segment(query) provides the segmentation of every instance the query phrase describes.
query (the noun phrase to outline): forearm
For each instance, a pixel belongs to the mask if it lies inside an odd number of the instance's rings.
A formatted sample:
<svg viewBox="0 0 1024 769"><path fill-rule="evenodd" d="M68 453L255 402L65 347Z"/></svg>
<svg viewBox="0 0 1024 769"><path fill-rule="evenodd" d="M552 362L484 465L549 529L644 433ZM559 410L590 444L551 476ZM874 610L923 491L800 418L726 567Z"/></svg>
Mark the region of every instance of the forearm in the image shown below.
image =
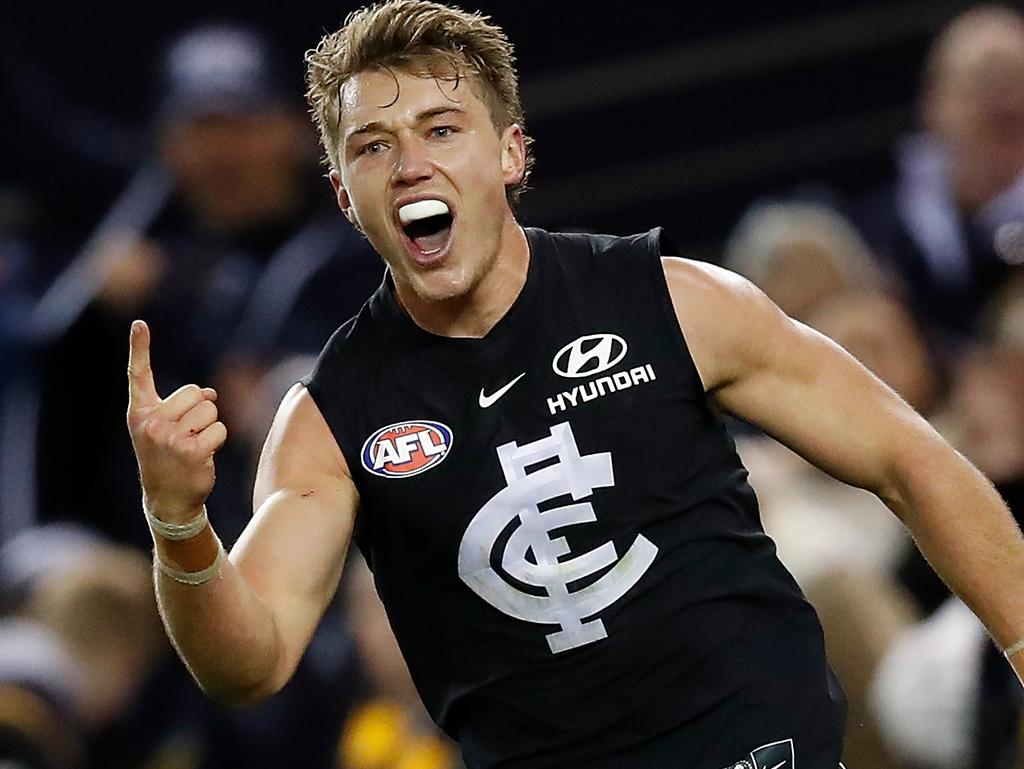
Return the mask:
<svg viewBox="0 0 1024 769"><path fill-rule="evenodd" d="M986 626L997 643L1004 648L1024 636L1024 537L1007 507L990 483L968 462L935 437L923 436L923 450L902 453L906 458L894 474L892 485L881 496L909 528L922 552L942 578L972 609Z"/></svg>
<svg viewBox="0 0 1024 769"><path fill-rule="evenodd" d="M133 323L130 342L128 426L138 461L145 510L154 538L156 555L155 582L160 613L171 640L199 685L213 698L237 704L256 703L280 689L293 674L338 583L353 526L358 496L337 443L318 409L301 385L296 385L283 400L263 452L256 481L255 514L228 560L202 512L215 482L214 455L227 438L226 426L219 421L214 390L187 384L163 400L156 391L150 363L148 325L139 321Z"/></svg>
<svg viewBox="0 0 1024 769"><path fill-rule="evenodd" d="M156 559L154 573L158 606L168 635L185 664L203 691L213 698L226 703L240 705L253 704L274 693L283 683L280 679L281 640L273 614L227 556L221 559L215 574L206 582L196 585L182 583L165 574L159 565L163 564L182 571L197 571L200 564L183 563L183 547L191 545L203 567L213 562L217 546L211 530L207 529L190 542L171 542L154 533Z"/></svg>

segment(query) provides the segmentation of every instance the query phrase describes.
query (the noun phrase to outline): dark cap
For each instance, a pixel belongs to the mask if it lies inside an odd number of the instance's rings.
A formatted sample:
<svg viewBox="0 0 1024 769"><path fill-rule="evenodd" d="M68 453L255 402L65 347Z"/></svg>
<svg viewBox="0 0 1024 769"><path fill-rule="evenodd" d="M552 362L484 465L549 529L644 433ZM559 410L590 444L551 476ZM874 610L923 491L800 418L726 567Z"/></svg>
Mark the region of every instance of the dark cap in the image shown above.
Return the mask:
<svg viewBox="0 0 1024 769"><path fill-rule="evenodd" d="M267 40L248 28L228 25L211 25L192 30L174 42L167 51L163 63L164 95L157 116L164 122L186 120L213 114L249 114L289 103L279 61Z"/></svg>

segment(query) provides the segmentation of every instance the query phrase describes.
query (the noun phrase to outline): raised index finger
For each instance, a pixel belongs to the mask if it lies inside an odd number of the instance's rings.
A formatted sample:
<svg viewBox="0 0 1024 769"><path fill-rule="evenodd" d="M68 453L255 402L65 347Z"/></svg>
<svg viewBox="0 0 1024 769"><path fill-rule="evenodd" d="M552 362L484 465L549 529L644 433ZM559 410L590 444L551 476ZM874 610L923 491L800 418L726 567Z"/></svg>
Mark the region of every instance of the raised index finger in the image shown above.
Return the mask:
<svg viewBox="0 0 1024 769"><path fill-rule="evenodd" d="M140 320L136 320L132 323L130 335L130 354L128 368L129 396L129 408L146 407L159 403L160 399L156 390L150 362L150 332L147 324Z"/></svg>

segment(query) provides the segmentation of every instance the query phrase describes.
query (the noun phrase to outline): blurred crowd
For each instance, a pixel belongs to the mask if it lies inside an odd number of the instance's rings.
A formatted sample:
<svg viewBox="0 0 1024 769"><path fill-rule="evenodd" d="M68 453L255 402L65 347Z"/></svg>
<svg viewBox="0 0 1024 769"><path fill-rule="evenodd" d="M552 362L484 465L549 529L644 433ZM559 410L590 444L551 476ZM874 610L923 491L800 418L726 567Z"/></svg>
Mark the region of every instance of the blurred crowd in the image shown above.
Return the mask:
<svg viewBox="0 0 1024 769"><path fill-rule="evenodd" d="M161 631L152 590L149 533L142 516L134 460L124 422L127 331L133 317L150 322L158 389L165 395L188 381L214 386L230 438L217 458L218 482L209 506L225 545L235 541L250 516L254 463L279 397L303 374L330 333L361 306L382 279L381 261L337 211L318 167L316 140L302 105L281 81L279 56L265 38L240 26L204 26L182 35L164 55L161 103L152 120L153 159L142 167L79 252L44 256L32 234L29 207L15 192L0 193L0 766L22 769L186 769L300 767L311 769L457 769L456 753L423 713L364 564L353 555L340 590L294 679L279 696L254 710L226 710L201 696ZM936 40L925 63L919 99L920 131L896 145L896 178L867 197L826 196L758 201L742 217L722 251L721 263L749 277L790 315L835 340L908 401L992 480L1019 520L1024 520L1024 14L987 5L961 15ZM833 480L766 436L736 423L736 441L760 500L765 527L823 620L830 657L846 689L850 709L846 761L852 769L1006 769L1024 766L1024 691L983 629L921 559L900 522L871 495Z"/></svg>

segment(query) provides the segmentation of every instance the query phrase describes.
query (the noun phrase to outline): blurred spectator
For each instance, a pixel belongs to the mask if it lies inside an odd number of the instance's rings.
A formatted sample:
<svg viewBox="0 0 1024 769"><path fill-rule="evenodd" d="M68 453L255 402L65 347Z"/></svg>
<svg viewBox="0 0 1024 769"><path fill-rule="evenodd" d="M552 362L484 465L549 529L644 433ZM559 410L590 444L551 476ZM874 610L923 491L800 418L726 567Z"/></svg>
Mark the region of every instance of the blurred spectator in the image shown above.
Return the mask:
<svg viewBox="0 0 1024 769"><path fill-rule="evenodd" d="M24 605L35 586L48 575L65 571L90 560L96 551L103 547L104 539L90 529L70 523L56 523L45 526L33 527L20 532L4 543L0 549L0 613L5 614L17 611Z"/></svg>
<svg viewBox="0 0 1024 769"><path fill-rule="evenodd" d="M27 620L0 619L0 766L12 769L78 769L83 766L84 748L78 718L79 681L76 665L57 636L44 626Z"/></svg>
<svg viewBox="0 0 1024 769"><path fill-rule="evenodd" d="M1013 276L993 297L983 314L982 336L997 345L1024 349L1024 272Z"/></svg>
<svg viewBox="0 0 1024 769"><path fill-rule="evenodd" d="M1024 350L1008 348L991 347L979 350L964 362L953 395L951 409L958 422L956 440L958 448L967 456L1000 488L1009 502L1024 501L1012 488L1024 481L1024 397Z"/></svg>
<svg viewBox="0 0 1024 769"><path fill-rule="evenodd" d="M981 305L1024 261L1024 15L1008 7L984 5L962 14L936 41L928 57L920 103L923 133L908 138L897 147L898 174L893 186L873 199L863 213L863 229L875 249L902 277L917 314L942 330L953 347L974 334Z"/></svg>
<svg viewBox="0 0 1024 769"><path fill-rule="evenodd" d="M805 322L820 304L846 291L879 290L883 276L867 246L855 228L841 215L829 207L818 203L779 202L756 205L749 210L734 229L725 248L724 265L750 279L790 316Z"/></svg>
<svg viewBox="0 0 1024 769"><path fill-rule="evenodd" d="M284 766L334 769L337 739L350 701L362 687L344 618L335 606L329 610L294 678L271 702L245 711L227 710L204 697L174 656L158 621L148 557L129 548L114 546L83 529L61 523L24 531L0 548L0 592L7 612L43 629L60 655L52 654L32 668L33 675L63 682L61 723L78 745L84 769L220 769L234 765L254 769L278 769ZM4 666L3 635L0 631L0 733L3 729L3 685L23 681ZM26 655L25 663L40 658Z"/></svg>
<svg viewBox="0 0 1024 769"><path fill-rule="evenodd" d="M930 769L967 769L978 766L973 738L978 728L978 706L980 699L982 652L988 640L984 629L967 607L957 600L951 600L948 604L920 624L908 630L896 640L880 665L871 693L871 701L878 724L888 747L910 765ZM986 765L983 769L997 769Z"/></svg>
<svg viewBox="0 0 1024 769"><path fill-rule="evenodd" d="M0 551L3 562L0 585L8 612L49 635L50 658L38 668L62 683L65 730L78 741L84 767L137 767L156 750L164 737L155 723L148 724L135 720L146 688L162 665L171 659L170 648L160 628L152 588L149 559L134 550L110 544L84 530L64 525L27 530L12 539Z"/></svg>
<svg viewBox="0 0 1024 769"><path fill-rule="evenodd" d="M160 627L151 584L149 560L136 551L98 543L91 550L89 557L50 571L37 579L19 613L49 627L59 636L78 666L81 685L79 701L81 716L89 730L97 734L124 716L135 702L157 661L170 649Z"/></svg>
<svg viewBox="0 0 1024 769"><path fill-rule="evenodd" d="M130 445L123 424L125 350L129 321L140 316L150 321L163 394L189 381L222 389L219 405L230 433L245 433L260 417L251 413L260 376L281 354L318 351L331 332L357 310L377 285L383 268L369 247L338 213L329 187L317 173L315 137L300 101L301 83L287 84L281 63L265 40L245 28L217 26L194 30L172 44L164 62L162 97L153 127L157 153L170 182L168 199L158 184L146 189L156 199L140 209L158 212L153 219L104 234L87 260L100 275L95 298L45 354L38 447L38 498L42 520L73 518L98 528L119 541L148 546L148 532L138 512L138 491ZM247 449L231 440L218 457L219 482L213 500L225 541L231 542L249 517L251 472Z"/></svg>

